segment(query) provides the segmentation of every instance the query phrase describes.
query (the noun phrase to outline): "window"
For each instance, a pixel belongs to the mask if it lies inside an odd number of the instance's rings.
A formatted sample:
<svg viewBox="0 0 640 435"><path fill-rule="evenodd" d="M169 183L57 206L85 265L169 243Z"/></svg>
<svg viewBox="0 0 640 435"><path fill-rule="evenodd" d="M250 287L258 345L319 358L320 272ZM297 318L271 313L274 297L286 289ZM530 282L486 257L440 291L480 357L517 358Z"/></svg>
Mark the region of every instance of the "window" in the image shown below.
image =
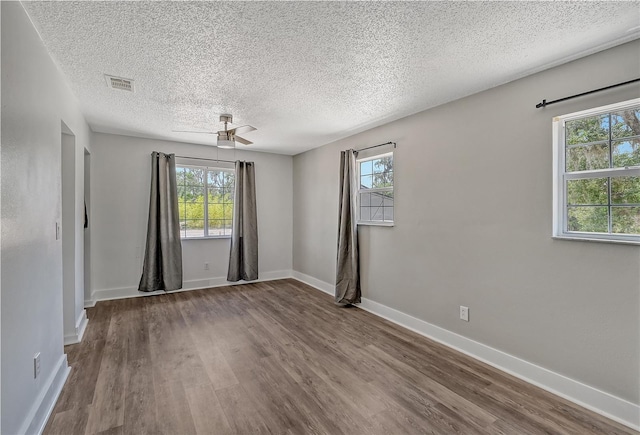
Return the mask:
<svg viewBox="0 0 640 435"><path fill-rule="evenodd" d="M234 180L234 171L231 169L201 166L184 165L176 164L176 171L181 238L227 237L231 235L233 210Z"/></svg>
<svg viewBox="0 0 640 435"><path fill-rule="evenodd" d="M393 187L394 183L393 166L393 152L392 152L356 160L357 170L358 187L357 196L358 223L372 225L393 225L394 219L394 194Z"/></svg>
<svg viewBox="0 0 640 435"><path fill-rule="evenodd" d="M554 118L554 233L556 237L640 243L640 98L622 103Z"/></svg>

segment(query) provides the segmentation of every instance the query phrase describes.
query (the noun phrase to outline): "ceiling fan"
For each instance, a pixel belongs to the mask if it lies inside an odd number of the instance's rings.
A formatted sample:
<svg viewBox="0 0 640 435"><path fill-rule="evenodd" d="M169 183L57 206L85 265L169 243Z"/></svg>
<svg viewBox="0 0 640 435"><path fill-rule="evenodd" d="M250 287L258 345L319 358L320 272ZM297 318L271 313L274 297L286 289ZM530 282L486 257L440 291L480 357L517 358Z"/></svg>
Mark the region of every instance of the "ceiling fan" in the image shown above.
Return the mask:
<svg viewBox="0 0 640 435"><path fill-rule="evenodd" d="M249 125L245 125L229 129L228 128L228 124L232 123L233 118L231 114L221 114L219 120L224 123L224 129L216 132L185 131L173 130L173 132L191 133L210 134L217 134L217 146L220 148L225 148L230 149L235 148L235 143L238 142L244 145L249 145L254 143L237 135L237 133L250 132L256 130L256 128Z"/></svg>

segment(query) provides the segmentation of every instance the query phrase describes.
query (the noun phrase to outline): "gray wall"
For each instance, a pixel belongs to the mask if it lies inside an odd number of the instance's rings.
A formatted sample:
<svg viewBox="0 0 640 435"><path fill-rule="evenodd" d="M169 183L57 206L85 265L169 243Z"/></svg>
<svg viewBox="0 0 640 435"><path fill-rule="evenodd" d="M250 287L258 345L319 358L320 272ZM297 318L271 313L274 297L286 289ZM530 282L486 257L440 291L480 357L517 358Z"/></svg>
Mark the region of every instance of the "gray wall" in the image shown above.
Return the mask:
<svg viewBox="0 0 640 435"><path fill-rule="evenodd" d="M119 135L95 133L92 140L93 150L91 158L91 229L91 273L93 297L100 299L133 295L138 296L137 288L142 271L142 256L145 247L148 215L150 173L151 169L150 156L153 150L189 157L218 158L215 147L137 138ZM238 159L254 161L256 165L256 189L258 213L259 259L260 278L289 276L292 266L292 156L253 152L244 149L230 150L220 149L219 159L232 160ZM230 238L203 240L183 240L184 288L193 288L226 283L230 243ZM204 270L204 262L210 263L210 270Z"/></svg>
<svg viewBox="0 0 640 435"><path fill-rule="evenodd" d="M52 396L46 396L55 375L63 372L66 362L63 352L62 244L55 236L55 222L61 220L61 121L75 134L75 162L82 161L84 148L89 146L90 131L66 82L47 53L20 2L1 2L2 75L1 226L2 247L1 252L1 370L2 434L23 433L32 421L43 418ZM75 242L80 265L82 257L83 188L84 184L83 172L76 163L75 186L76 235ZM41 355L41 372L36 380L33 375L33 357L38 351ZM75 283L82 283L82 270L76 269ZM76 307L82 311L82 297Z"/></svg>
<svg viewBox="0 0 640 435"><path fill-rule="evenodd" d="M294 270L331 284L335 283L339 151L395 140L398 145L395 156L395 227L360 227L363 296L367 298L633 402L640 403L640 247L615 244L552 240L552 117L639 97L639 86L627 86L540 109L534 107L542 98L553 99L636 78L640 69L639 40L463 99L458 100L365 132L294 157ZM470 306L470 323L458 319L458 305Z"/></svg>

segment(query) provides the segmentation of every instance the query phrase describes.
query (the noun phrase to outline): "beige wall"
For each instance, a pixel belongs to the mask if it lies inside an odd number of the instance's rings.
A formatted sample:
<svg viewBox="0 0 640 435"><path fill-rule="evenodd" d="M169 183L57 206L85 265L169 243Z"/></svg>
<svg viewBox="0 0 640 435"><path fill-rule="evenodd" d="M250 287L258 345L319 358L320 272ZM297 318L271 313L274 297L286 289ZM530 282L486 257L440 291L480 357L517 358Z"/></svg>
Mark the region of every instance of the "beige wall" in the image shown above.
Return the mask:
<svg viewBox="0 0 640 435"><path fill-rule="evenodd" d="M395 156L395 227L360 227L362 281L364 297L541 366L636 404L640 403L640 247L615 244L552 240L552 117L638 97L640 93L638 86L627 86L539 109L534 107L543 97L550 100L636 78L640 69L639 40L460 100L455 101L362 133L294 157L294 270L328 283L334 283L336 250L339 150L395 141L398 145ZM470 323L458 319L458 305L470 306Z"/></svg>

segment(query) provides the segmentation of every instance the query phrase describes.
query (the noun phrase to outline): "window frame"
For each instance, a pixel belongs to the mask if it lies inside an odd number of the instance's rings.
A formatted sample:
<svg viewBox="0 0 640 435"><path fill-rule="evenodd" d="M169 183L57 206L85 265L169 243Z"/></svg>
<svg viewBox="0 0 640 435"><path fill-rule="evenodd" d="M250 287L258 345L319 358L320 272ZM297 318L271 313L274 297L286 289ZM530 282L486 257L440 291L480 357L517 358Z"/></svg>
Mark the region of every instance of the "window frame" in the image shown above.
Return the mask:
<svg viewBox="0 0 640 435"><path fill-rule="evenodd" d="M225 172L233 174L234 178L234 191L235 189L235 168L226 167L217 165L211 165L206 162L195 159L188 159L190 162L176 162L176 178L178 168L201 169L205 171L204 176L205 182L203 187L204 189L203 213L204 229L204 236L197 236L191 237L183 236L183 232L181 228L180 233L180 241L190 240L228 239L232 237L232 231L230 234L216 235L209 235L209 218L208 220L209 209L208 192L209 194L208 172ZM233 205L235 208L235 197L234 199ZM181 204L179 200L177 204ZM180 224L183 221L179 220Z"/></svg>
<svg viewBox="0 0 640 435"><path fill-rule="evenodd" d="M577 171L570 172L566 171L566 130L565 125L569 121L606 114L640 106L640 98L602 106L565 115L554 117L552 126L553 136L553 222L552 237L558 239L579 240L640 245L640 235L619 234L611 232L611 222L609 218L609 233L568 231L567 181L572 180L614 177L635 176L640 177L640 165L635 166ZM610 148L614 139L610 136L607 141ZM611 187L609 184L609 199ZM607 202L609 209L612 205Z"/></svg>
<svg viewBox="0 0 640 435"><path fill-rule="evenodd" d="M355 172L357 185L355 198L356 212L356 221L357 225L370 226L376 226L393 227L395 224L395 182L395 159L394 150L386 151L376 154L368 155L362 158L356 158L356 170ZM391 156L394 163L393 178L393 184L391 187L364 189L362 189L360 185L361 175L361 163L364 162L379 159L387 156ZM394 193L393 199L394 203L393 210L393 220L389 221L382 221L362 220L360 203L361 193L375 193L378 192L390 192Z"/></svg>

